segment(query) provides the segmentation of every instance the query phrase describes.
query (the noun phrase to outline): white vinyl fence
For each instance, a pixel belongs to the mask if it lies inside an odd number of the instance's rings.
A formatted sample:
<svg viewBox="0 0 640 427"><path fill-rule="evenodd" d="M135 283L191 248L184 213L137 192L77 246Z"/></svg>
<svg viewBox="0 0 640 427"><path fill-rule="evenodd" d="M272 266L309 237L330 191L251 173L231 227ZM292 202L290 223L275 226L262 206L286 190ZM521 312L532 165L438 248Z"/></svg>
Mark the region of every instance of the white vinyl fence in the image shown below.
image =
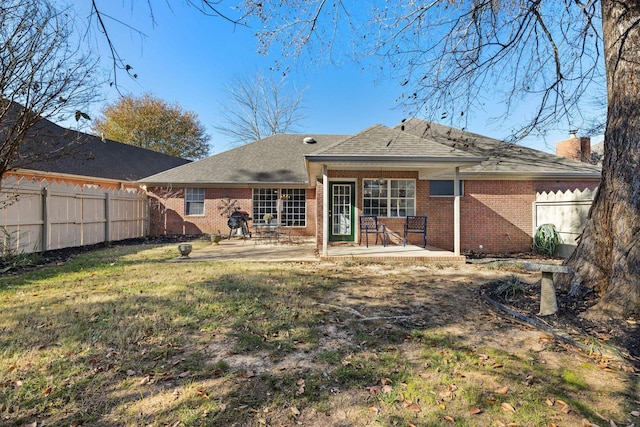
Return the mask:
<svg viewBox="0 0 640 427"><path fill-rule="evenodd" d="M147 236L148 230L148 206L146 194L140 191L85 187L57 182L39 181L23 178L17 180L12 177L3 180L0 192L0 249L14 253L28 253L87 245L108 241L114 241Z"/></svg>
<svg viewBox="0 0 640 427"><path fill-rule="evenodd" d="M556 229L560 232L561 239L561 243L556 253L558 256L565 257L571 254L577 245L576 239L584 229L590 208L594 197L597 190L591 190L587 189L583 191L578 190L561 192L548 192L536 193L536 200L533 204L533 235L540 225L549 223L555 225Z"/></svg>

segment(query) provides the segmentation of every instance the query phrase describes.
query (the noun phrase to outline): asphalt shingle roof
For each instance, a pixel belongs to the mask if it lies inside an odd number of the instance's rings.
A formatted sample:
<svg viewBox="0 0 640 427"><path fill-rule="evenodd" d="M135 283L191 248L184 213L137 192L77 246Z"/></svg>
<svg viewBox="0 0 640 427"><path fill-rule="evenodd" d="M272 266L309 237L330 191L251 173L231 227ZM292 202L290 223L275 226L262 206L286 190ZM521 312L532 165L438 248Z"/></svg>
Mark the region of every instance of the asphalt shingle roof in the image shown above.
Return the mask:
<svg viewBox="0 0 640 427"><path fill-rule="evenodd" d="M277 134L183 166L141 179L140 182L150 185L164 185L168 184L193 185L205 184L216 185L223 184L227 185L258 184L303 184L308 181L304 156L349 137L345 135ZM311 138L316 142L311 144L302 142L306 138Z"/></svg>
<svg viewBox="0 0 640 427"><path fill-rule="evenodd" d="M461 172L466 175L501 174L521 175L530 174L581 174L586 176L591 175L596 179L602 170L597 166L556 156L552 154L458 129L419 119L413 118L396 126L395 128L419 137L433 140L450 147L458 149L479 157L487 157L488 160L479 165L465 169Z"/></svg>
<svg viewBox="0 0 640 427"><path fill-rule="evenodd" d="M429 138L422 138L408 132L404 132L399 129L393 129L377 124L355 135L324 149L319 150L308 157L320 156L324 157L329 156L354 156L369 157L376 156L387 157L444 158L456 158L467 159L485 156L478 156L444 144Z"/></svg>
<svg viewBox="0 0 640 427"><path fill-rule="evenodd" d="M19 168L52 173L59 173L124 181L135 181L146 176L189 163L188 160L137 147L98 137L80 132L66 129L45 119L41 119L29 132L20 150L19 156L11 165L12 169Z"/></svg>

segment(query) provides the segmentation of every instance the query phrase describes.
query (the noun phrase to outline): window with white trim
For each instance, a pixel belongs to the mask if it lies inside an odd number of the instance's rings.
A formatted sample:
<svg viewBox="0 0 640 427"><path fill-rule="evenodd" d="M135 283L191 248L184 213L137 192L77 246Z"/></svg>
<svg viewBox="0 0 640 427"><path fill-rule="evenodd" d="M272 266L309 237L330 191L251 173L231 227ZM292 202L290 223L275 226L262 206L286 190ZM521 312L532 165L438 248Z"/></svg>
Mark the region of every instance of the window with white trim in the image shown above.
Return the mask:
<svg viewBox="0 0 640 427"><path fill-rule="evenodd" d="M306 189L295 188L295 189L280 189L281 211L281 220L280 224L283 226L296 227L302 227L306 226Z"/></svg>
<svg viewBox="0 0 640 427"><path fill-rule="evenodd" d="M205 190L202 188L185 188L185 215L204 215L204 210Z"/></svg>
<svg viewBox="0 0 640 427"><path fill-rule="evenodd" d="M412 179L363 179L363 214L385 217L402 217L415 215L416 197L416 181Z"/></svg>
<svg viewBox="0 0 640 427"><path fill-rule="evenodd" d="M254 223L262 223L266 222L264 218L267 215L271 215L272 221L276 221L278 217L277 211L278 199L278 190L271 188L253 188L253 210L252 214Z"/></svg>
<svg viewBox="0 0 640 427"><path fill-rule="evenodd" d="M281 189L269 188L253 188L253 222L259 224L265 222L264 216L270 213L272 221L282 226L293 227L306 227L306 189L296 188L285 188Z"/></svg>

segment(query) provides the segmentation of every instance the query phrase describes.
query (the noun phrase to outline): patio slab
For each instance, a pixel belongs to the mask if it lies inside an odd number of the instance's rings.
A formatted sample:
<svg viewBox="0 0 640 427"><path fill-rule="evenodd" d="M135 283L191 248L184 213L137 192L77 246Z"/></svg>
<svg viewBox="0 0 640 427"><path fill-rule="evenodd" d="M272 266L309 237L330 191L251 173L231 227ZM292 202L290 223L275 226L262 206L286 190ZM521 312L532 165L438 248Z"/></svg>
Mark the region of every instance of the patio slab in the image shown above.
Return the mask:
<svg viewBox="0 0 640 427"><path fill-rule="evenodd" d="M405 246L397 245L390 245L385 247L381 245L370 245L367 249L365 245L349 244L342 244L328 247L328 256L319 256L313 239L296 240L286 243L267 243L253 240L232 239L224 240L217 245L213 244L193 251L188 258L174 258L170 262L227 261L263 262L317 262L321 261L336 262L351 260L368 261L420 262L433 263L465 263L467 259L463 256L456 256L451 252L429 246L425 249L421 247L410 245Z"/></svg>

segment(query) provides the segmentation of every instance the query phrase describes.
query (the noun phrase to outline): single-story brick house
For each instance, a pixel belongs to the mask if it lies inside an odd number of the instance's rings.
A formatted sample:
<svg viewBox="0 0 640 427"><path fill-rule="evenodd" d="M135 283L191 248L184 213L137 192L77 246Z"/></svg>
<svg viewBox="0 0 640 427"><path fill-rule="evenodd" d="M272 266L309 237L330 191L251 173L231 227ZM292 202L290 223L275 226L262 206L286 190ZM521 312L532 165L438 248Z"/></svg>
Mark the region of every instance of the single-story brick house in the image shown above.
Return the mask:
<svg viewBox="0 0 640 427"><path fill-rule="evenodd" d="M150 196L160 200L168 212L158 233L183 234L226 232L229 205L246 211L259 223L268 212L284 227L289 227L294 235L315 236L319 249L325 254L329 245L343 241L359 243L358 216L377 215L386 226L391 244L401 244L405 217L409 215L428 216L428 244L458 253L462 251L509 252L530 251L532 239L532 206L536 192L596 188L600 179L600 169L596 166L417 119L411 119L393 128L376 125L354 135L309 135L279 134L185 165L142 179ZM585 138L571 138L563 147L575 154L588 149ZM414 235L411 241L418 242L422 236Z"/></svg>

